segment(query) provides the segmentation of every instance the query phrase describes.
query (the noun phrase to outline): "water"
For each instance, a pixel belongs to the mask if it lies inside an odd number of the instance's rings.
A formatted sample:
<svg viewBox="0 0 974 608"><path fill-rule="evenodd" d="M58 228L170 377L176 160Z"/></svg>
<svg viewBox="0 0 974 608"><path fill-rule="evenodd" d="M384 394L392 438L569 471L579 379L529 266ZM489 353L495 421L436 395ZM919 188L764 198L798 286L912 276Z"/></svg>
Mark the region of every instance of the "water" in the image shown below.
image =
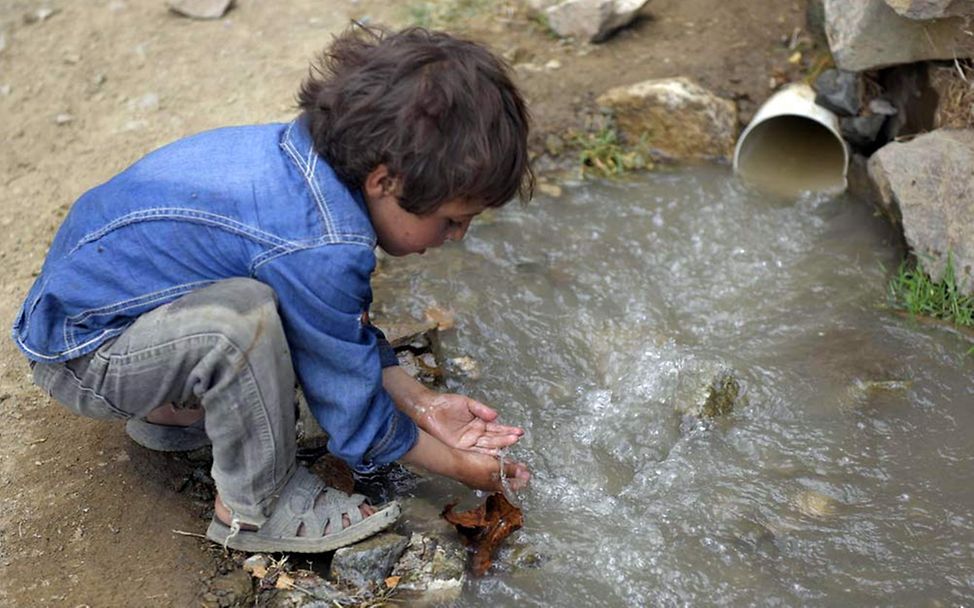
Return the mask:
<svg viewBox="0 0 974 608"><path fill-rule="evenodd" d="M446 357L470 355L481 365L481 380L450 379L449 386L500 408L504 419L528 431L509 456L529 463L535 479L521 495L526 527L511 538L498 570L466 585L462 606L851 605L945 606L974 604L974 357L963 355L971 345L948 329L915 323L885 308L886 272L900 260L892 232L863 204L845 197L808 196L793 202L766 198L748 189L718 167L648 175L631 182L569 186L561 200L540 199L521 209L516 204L475 223L465 241L424 256L388 261L375 297L387 313L415 315L434 302L457 311L457 329L443 336ZM724 420L705 423L680 415L681 388L714 364L735 369L749 402ZM470 493L452 482L430 480L413 490L438 505ZM547 556L541 568L504 567L524 547Z"/></svg>

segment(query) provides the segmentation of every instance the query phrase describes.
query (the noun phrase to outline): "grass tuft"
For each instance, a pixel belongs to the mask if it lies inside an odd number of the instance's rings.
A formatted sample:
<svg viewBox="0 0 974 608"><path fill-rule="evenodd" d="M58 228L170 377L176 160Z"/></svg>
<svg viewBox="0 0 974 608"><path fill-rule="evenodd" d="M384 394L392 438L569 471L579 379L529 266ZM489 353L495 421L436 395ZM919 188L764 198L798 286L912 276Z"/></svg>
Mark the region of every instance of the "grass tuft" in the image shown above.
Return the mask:
<svg viewBox="0 0 974 608"><path fill-rule="evenodd" d="M614 177L633 170L646 169L652 168L653 164L645 150L645 142L641 142L638 146L630 148L620 143L617 132L612 127L606 127L597 132L576 135L573 139L573 144L580 149L579 158L583 176L593 175L601 177Z"/></svg>
<svg viewBox="0 0 974 608"><path fill-rule="evenodd" d="M949 321L961 327L974 327L974 296L966 295L960 292L957 284L953 257L949 252L943 278L938 282L934 282L919 262L913 263L904 261L891 281L889 287L890 300L894 306L905 309L912 315L926 316ZM974 354L973 347L968 353Z"/></svg>

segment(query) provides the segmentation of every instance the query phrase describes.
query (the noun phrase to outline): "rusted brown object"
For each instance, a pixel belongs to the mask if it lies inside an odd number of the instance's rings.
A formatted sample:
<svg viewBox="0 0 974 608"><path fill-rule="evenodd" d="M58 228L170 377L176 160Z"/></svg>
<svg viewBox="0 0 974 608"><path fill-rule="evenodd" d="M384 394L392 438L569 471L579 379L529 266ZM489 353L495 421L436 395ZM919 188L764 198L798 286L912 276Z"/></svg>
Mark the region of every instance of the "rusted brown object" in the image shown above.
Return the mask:
<svg viewBox="0 0 974 608"><path fill-rule="evenodd" d="M467 545L475 548L471 571L478 576L484 575L491 565L492 554L504 539L523 525L523 515L520 509L511 504L502 493L497 492L488 497L483 505L471 510L459 513L453 512L456 502L446 505L441 515L449 522L455 526Z"/></svg>

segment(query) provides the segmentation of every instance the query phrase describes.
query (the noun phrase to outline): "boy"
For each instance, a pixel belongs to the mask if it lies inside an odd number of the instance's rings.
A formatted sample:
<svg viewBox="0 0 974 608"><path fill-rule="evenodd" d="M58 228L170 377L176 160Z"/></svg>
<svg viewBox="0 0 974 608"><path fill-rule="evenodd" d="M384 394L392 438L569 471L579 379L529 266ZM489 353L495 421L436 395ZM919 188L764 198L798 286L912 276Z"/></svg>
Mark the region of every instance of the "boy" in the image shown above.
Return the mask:
<svg viewBox="0 0 974 608"><path fill-rule="evenodd" d="M437 395L404 374L382 333L367 322L376 243L391 255L415 254L463 237L472 219L487 208L503 205L516 194L529 197L532 177L527 158L528 115L503 63L480 45L417 28L390 34L362 27L339 36L298 93L301 114L292 124L226 128L186 138L154 152L77 201L53 241L47 259L14 324L13 338L31 361L35 382L75 413L95 418L125 418L127 432L140 444L159 450L183 450L211 444L217 497L207 537L228 547L252 551L324 552L355 542L392 524L400 511L395 503L377 511L361 498L329 488L295 461L293 390L296 372L315 417L329 435L329 450L361 473L399 459L486 491L500 489L497 451L516 442L523 430L495 423L497 412L462 395ZM525 466L510 462L504 473L519 488L530 478Z"/></svg>

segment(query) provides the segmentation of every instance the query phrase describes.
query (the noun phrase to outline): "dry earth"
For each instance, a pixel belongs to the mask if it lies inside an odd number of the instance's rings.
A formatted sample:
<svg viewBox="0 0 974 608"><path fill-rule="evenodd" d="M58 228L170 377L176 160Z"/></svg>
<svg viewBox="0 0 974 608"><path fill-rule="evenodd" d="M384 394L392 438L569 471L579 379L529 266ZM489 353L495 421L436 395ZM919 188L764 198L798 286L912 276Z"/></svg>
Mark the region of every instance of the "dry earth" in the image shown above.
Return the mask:
<svg viewBox="0 0 974 608"><path fill-rule="evenodd" d="M85 190L105 180L151 149L193 132L224 125L287 120L292 115L294 94L310 60L351 17L400 26L416 16L415 4L344 0L240 0L222 21L194 22L167 12L163 0L0 0L0 117L0 227L0 318L8 328L43 259L47 246L71 202ZM204 583L219 567L218 553L197 538L174 535L171 530L203 531L207 505L181 488L192 467L185 460L151 453L127 441L120 424L74 419L30 384L27 365L8 338L0 341L0 606L197 606ZM502 2L453 0L464 7L442 25L489 44L519 61L550 68L517 71L537 122L533 144L539 149L546 133L564 133L592 108L592 99L608 87L654 77L688 75L725 96L739 99L745 118L769 92L768 80L776 70L787 69L790 52L783 43L804 23L804 0L653 0L634 26L601 46L559 43L521 12ZM36 20L39 8L55 9L46 19Z"/></svg>

